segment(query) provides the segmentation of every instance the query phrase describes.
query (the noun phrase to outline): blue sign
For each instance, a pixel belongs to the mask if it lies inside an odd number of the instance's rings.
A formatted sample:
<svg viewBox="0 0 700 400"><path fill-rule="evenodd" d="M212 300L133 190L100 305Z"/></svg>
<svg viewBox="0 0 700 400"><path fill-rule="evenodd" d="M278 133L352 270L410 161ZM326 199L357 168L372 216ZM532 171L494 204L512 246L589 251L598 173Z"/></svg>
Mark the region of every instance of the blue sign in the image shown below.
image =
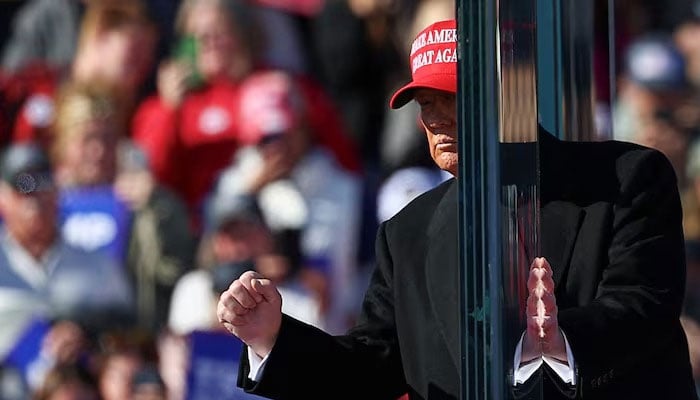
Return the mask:
<svg viewBox="0 0 700 400"><path fill-rule="evenodd" d="M95 251L103 251L120 265L124 266L131 227L131 212L126 203L119 198L111 185L104 185L93 187L63 189L60 194L60 216L62 237L67 243L90 252Z"/></svg>
<svg viewBox="0 0 700 400"><path fill-rule="evenodd" d="M263 399L262 397L248 394L236 385L240 357L244 345L239 339L232 335L225 332L196 331L190 334L190 363L187 376L186 400L240 400Z"/></svg>
<svg viewBox="0 0 700 400"><path fill-rule="evenodd" d="M35 319L27 326L23 333L18 339L14 346L6 356L2 364L17 370L24 379L26 385L28 377L30 365L37 360L41 351L43 339L50 329L50 323L42 319Z"/></svg>

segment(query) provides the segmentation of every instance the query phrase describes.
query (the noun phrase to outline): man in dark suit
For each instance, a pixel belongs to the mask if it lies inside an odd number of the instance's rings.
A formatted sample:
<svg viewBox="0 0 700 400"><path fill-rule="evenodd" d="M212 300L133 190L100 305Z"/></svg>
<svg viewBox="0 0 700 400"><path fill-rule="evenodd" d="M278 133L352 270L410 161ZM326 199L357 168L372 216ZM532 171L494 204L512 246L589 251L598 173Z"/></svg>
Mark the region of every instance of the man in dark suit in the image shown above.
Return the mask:
<svg viewBox="0 0 700 400"><path fill-rule="evenodd" d="M637 399L695 399L686 339L679 322L685 275L681 214L675 175L667 159L660 152L627 143L567 143L540 132L542 255L531 262L526 311L528 324L518 349L513 393L526 395L535 375L545 380L545 398ZM281 298L273 283L254 272L246 272L221 295L217 315L224 326L248 345L239 372L238 385L253 393L276 399L395 399L407 392L410 399L458 399L460 391L458 200L456 179L452 179L416 198L395 216L379 226L376 242L377 265L365 296L361 316L356 326L343 336L332 336L280 313ZM392 96L391 107L397 109L413 99L418 103L432 158L439 167L457 176L457 156L455 20L437 22L418 34L411 51L412 81ZM517 378L527 366L539 362L537 373Z"/></svg>

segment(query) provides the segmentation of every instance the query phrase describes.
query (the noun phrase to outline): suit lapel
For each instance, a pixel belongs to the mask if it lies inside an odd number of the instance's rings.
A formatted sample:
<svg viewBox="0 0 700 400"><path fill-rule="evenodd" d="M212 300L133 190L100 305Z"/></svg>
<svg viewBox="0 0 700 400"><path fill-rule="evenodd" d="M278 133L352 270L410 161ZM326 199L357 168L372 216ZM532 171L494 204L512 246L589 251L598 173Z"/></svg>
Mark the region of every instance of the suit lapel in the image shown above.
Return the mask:
<svg viewBox="0 0 700 400"><path fill-rule="evenodd" d="M552 267L555 287L560 287L561 280L565 279L569 266L574 244L576 240L584 215L584 211L577 206L571 203L560 201L553 201L548 203L542 208L541 215L541 244L542 254L548 261Z"/></svg>
<svg viewBox="0 0 700 400"><path fill-rule="evenodd" d="M439 204L427 230L428 244L426 263L426 282L433 312L438 322L440 331L446 342L451 356L456 368L460 368L460 344L459 331L460 321L459 317L460 309L459 289L458 230L458 186L455 180L446 192Z"/></svg>
<svg viewBox="0 0 700 400"><path fill-rule="evenodd" d="M541 246L542 254L548 261L552 267L555 287L560 288L565 287L559 283L566 277L576 239L585 215L584 210L568 200L577 189L574 182L578 182L571 169L571 164L568 147L562 142L540 127L539 136L540 184L540 200L543 205L541 211Z"/></svg>
<svg viewBox="0 0 700 400"><path fill-rule="evenodd" d="M459 249L459 225L455 222L459 220L458 194L458 186L455 179L441 200L427 230L428 242L426 265L426 276L427 288L433 312L439 325L440 334L444 337L456 369L460 368L461 362L459 329L460 325ZM583 210L572 203L560 201L550 201L541 209L541 242L542 256L546 257L552 267L556 287L560 286L561 279L565 279L575 242L585 214Z"/></svg>

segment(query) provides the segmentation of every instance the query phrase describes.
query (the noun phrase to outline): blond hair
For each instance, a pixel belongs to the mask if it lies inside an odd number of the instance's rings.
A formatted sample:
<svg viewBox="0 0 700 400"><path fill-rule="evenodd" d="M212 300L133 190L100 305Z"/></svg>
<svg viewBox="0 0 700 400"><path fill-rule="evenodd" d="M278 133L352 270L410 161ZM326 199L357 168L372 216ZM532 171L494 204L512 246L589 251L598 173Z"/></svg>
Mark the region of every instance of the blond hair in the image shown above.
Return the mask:
<svg viewBox="0 0 700 400"><path fill-rule="evenodd" d="M78 47L78 51L93 40L102 33L109 31L122 29L127 26L136 25L142 26L147 28L155 33L156 28L143 1L139 0L102 0L100 1L89 1L81 23Z"/></svg>
<svg viewBox="0 0 700 400"><path fill-rule="evenodd" d="M76 128L87 122L97 120L109 120L116 129L117 135L123 134L127 130L126 112L122 98L119 92L111 85L100 82L81 82L73 81L65 84L60 88L56 103L56 111L54 123L54 132L55 136L51 148L51 154L54 161L60 158L68 143L74 140L76 132L81 131Z"/></svg>

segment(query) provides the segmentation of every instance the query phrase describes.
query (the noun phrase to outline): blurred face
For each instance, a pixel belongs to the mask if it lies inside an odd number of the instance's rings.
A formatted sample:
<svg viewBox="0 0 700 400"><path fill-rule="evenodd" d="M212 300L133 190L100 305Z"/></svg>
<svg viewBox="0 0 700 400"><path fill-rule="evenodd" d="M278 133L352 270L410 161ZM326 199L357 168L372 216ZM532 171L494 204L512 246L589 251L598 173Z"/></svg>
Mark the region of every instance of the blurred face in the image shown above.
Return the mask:
<svg viewBox="0 0 700 400"><path fill-rule="evenodd" d="M142 26L132 24L117 30L105 33L103 40L103 56L101 63L103 70L103 76L112 82L117 82L126 86L131 90L138 90L145 79L153 61L153 52L155 44L155 39L150 31Z"/></svg>
<svg viewBox="0 0 700 400"><path fill-rule="evenodd" d="M255 270L266 278L276 282L282 282L288 275L291 268L289 258L280 254L265 254L255 259Z"/></svg>
<svg viewBox="0 0 700 400"><path fill-rule="evenodd" d="M141 365L140 359L137 356L128 354L117 354L112 356L108 361L99 380L99 386L102 397L106 400L121 400L130 398L131 388L131 380L135 373Z"/></svg>
<svg viewBox="0 0 700 400"><path fill-rule="evenodd" d="M116 151L117 133L111 120L91 120L75 127L76 131L63 151L61 162L71 176L69 180L78 185L92 185L113 183L116 171Z"/></svg>
<svg viewBox="0 0 700 400"><path fill-rule="evenodd" d="M15 240L25 247L36 246L43 249L47 248L53 243L56 233L57 209L57 198L55 190L51 190L25 194L18 192L3 182L0 186L0 209L6 228Z"/></svg>
<svg viewBox="0 0 700 400"><path fill-rule="evenodd" d="M87 81L98 79L113 83L126 90L127 93L133 93L139 90L154 62L154 52L156 41L153 31L142 25L133 23L100 33L92 40L86 43L77 56L75 74L78 80Z"/></svg>
<svg viewBox="0 0 700 400"><path fill-rule="evenodd" d="M264 139L258 144L258 148L268 167L275 166L279 171L279 176L285 176L289 174L294 167L304 156L308 151L311 144L307 132L304 128L298 127L292 129L287 132L275 135L273 137Z"/></svg>
<svg viewBox="0 0 700 400"><path fill-rule="evenodd" d="M200 73L207 79L229 76L246 57L242 46L226 13L213 5L207 4L200 4L193 7L187 19L186 29L188 33L194 37L197 43L197 67Z"/></svg>
<svg viewBox="0 0 700 400"><path fill-rule="evenodd" d="M428 139L429 149L432 158L438 167L457 177L458 168L456 104L456 95L452 93L431 89L419 89L415 91L414 99L420 107L420 118Z"/></svg>
<svg viewBox="0 0 700 400"><path fill-rule="evenodd" d="M258 223L243 221L237 221L235 222L230 222L221 227L214 235L212 239L212 244L215 258L218 263L246 261L270 252L272 248L272 242L270 234L264 226Z"/></svg>

